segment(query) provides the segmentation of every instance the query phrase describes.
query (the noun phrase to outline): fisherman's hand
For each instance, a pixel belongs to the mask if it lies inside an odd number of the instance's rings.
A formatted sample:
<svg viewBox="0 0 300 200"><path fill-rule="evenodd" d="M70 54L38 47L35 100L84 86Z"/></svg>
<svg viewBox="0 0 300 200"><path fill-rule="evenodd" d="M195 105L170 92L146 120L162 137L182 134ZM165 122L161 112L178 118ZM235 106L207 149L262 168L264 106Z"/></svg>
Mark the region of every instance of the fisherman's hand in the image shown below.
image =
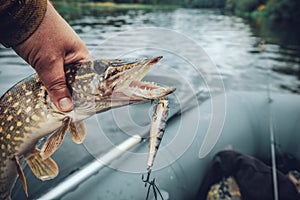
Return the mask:
<svg viewBox="0 0 300 200"><path fill-rule="evenodd" d="M83 61L88 59L89 55L86 47L79 37L61 16L56 11L52 5L48 1L47 10L44 19L36 31L24 42L13 49L35 69L46 88L49 94L51 99L60 111L70 111L73 109L73 105L69 91L66 85L64 69L64 64Z"/></svg>

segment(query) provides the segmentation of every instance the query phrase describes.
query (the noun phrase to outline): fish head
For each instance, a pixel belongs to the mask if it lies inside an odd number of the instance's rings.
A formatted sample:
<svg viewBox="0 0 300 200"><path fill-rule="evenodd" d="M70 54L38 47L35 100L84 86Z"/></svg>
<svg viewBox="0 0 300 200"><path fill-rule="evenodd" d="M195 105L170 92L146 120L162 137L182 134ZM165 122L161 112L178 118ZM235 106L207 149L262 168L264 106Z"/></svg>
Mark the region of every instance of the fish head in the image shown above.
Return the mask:
<svg viewBox="0 0 300 200"><path fill-rule="evenodd" d="M75 103L79 101L81 105L83 100L93 99L96 104L100 104L108 109L112 107L117 107L137 102L162 98L175 91L175 87L162 87L155 83L146 82L142 80L147 73L162 57L156 57L154 58L130 62L118 59L108 60L96 60L81 64L77 69L76 75L72 75L74 80L70 81L71 89L73 92L73 98L75 95ZM97 112L99 112L103 109L98 106ZM66 73L73 70L66 70Z"/></svg>

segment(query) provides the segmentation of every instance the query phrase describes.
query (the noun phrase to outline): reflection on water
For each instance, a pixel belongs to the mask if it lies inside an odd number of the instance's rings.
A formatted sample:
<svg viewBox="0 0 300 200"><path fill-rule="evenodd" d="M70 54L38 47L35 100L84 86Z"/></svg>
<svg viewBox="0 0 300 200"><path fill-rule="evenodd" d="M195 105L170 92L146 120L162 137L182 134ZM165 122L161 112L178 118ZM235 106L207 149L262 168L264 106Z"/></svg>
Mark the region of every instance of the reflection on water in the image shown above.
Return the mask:
<svg viewBox="0 0 300 200"><path fill-rule="evenodd" d="M132 30L143 27L161 27L177 31L192 39L202 47L216 64L221 74L227 90L243 90L264 91L268 86L274 91L300 93L299 75L300 53L300 43L299 34L300 30L288 28L283 26L274 26L262 21L249 22L234 16L225 16L220 11L214 10L198 10L186 9L149 11L141 10L111 11L100 11L84 8L86 9L73 9L63 14L87 45L89 49L95 57L100 57L113 55L113 50L119 48L124 48L121 40L119 45L113 46L105 52L94 51L103 41L114 36L118 33ZM0 47L0 61L1 67L0 82L1 86L0 91L1 95L14 83L33 72L28 66L9 49L5 49ZM175 58L166 61L169 66L185 73L188 69L184 67L184 63L178 63ZM138 40L130 33L122 37L122 40L130 41L133 43ZM259 43L262 39L266 41L265 49L263 53L259 53ZM165 35L161 35L162 38L170 40L176 45L183 45ZM200 84L195 76L191 82L195 85ZM143 56L157 56L145 51Z"/></svg>

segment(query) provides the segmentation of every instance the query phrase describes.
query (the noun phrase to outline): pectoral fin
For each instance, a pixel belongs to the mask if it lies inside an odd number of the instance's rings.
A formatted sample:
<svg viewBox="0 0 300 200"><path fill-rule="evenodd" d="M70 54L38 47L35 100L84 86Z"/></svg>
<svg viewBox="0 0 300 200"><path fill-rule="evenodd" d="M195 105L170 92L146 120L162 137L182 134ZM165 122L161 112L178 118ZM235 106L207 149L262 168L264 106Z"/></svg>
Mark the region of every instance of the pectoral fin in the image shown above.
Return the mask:
<svg viewBox="0 0 300 200"><path fill-rule="evenodd" d="M28 192L26 180L23 170L20 164L19 159L16 155L15 158L16 159L14 159L16 163L17 170L19 177L19 179L22 185L26 195L28 198Z"/></svg>
<svg viewBox="0 0 300 200"><path fill-rule="evenodd" d="M47 159L48 158L59 148L62 143L68 129L71 121L72 120L68 117L66 117L63 122L63 124L56 132L52 134L48 140L46 141L41 150L41 156L43 159Z"/></svg>
<svg viewBox="0 0 300 200"><path fill-rule="evenodd" d="M55 178L58 174L59 170L57 165L55 161L51 158L43 159L40 154L40 150L36 149L30 154L26 158L28 165L36 177L43 181L48 180Z"/></svg>
<svg viewBox="0 0 300 200"><path fill-rule="evenodd" d="M86 129L84 121L78 121L80 122L72 123L70 125L70 134L73 141L77 144L81 144L83 142L86 135Z"/></svg>

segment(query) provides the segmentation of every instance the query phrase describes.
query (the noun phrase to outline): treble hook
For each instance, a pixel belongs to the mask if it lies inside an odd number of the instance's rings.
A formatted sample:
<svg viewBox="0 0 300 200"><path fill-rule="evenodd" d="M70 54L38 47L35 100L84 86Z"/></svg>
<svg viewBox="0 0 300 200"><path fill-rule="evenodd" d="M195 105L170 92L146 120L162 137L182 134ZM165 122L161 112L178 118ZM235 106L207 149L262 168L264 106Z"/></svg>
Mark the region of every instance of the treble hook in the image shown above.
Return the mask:
<svg viewBox="0 0 300 200"><path fill-rule="evenodd" d="M148 183L149 185L147 192L146 200L150 199L149 198L150 190L152 187L154 195L155 199L156 200L157 200L157 191L159 195L162 200L164 200L164 199L159 189L155 183L155 177L151 182L150 179L151 170L149 170L147 174L147 176L148 177L144 178L144 173L142 176L142 180L145 184L145 188L146 187Z"/></svg>
<svg viewBox="0 0 300 200"><path fill-rule="evenodd" d="M144 174L142 174L142 180L145 184L145 188L147 185L148 182L149 184L150 174L151 172L148 171L146 180L144 177Z"/></svg>

